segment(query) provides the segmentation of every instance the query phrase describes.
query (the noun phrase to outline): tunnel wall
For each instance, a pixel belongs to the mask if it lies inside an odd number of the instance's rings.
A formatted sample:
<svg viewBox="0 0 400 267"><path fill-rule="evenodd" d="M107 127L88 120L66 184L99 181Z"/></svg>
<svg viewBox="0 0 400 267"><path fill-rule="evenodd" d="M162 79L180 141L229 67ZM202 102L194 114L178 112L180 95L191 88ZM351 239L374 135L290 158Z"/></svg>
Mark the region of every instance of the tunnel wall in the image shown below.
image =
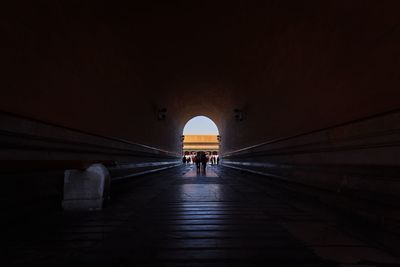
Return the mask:
<svg viewBox="0 0 400 267"><path fill-rule="evenodd" d="M329 194L322 194L325 199L328 195L331 202L344 208L352 213L361 215L375 221L379 221L383 219L396 220L397 214L389 212L393 208L399 208L400 182L399 176L400 170L400 111L394 111L320 130L298 135L281 138L257 145L226 153L223 159L223 165L264 175L271 179L275 179L307 186Z"/></svg>
<svg viewBox="0 0 400 267"><path fill-rule="evenodd" d="M0 144L2 148L0 152L0 158L3 170L12 169L14 165L5 163L15 161L36 161L39 165L35 165L40 168L40 162L54 162L55 167L62 165L81 168L94 162L102 162L108 165L122 164L129 163L131 167L141 167L158 166L171 164L175 164L179 158L180 154L120 139L97 135L77 130L43 122L7 113L0 113Z"/></svg>
<svg viewBox="0 0 400 267"><path fill-rule="evenodd" d="M119 181L139 175L167 169L181 164L179 154L119 139L96 135L11 114L7 113L0 113L0 176L2 180L2 188L1 201L6 204L5 214L15 214L9 218L18 218L30 212L37 213L60 209L63 190L64 169L85 169L93 163L103 163L109 170L113 181Z"/></svg>
<svg viewBox="0 0 400 267"><path fill-rule="evenodd" d="M220 128L222 139L221 149L226 152L284 136L292 135L338 124L347 121L398 108L399 88L398 70L400 66L398 1L298 1L285 0L241 3L219 1L200 6L192 3L179 4L134 2L116 4L100 1L94 6L76 1L60 2L48 1L17 3L9 3L0 19L4 49L0 50L3 74L0 102L1 110L96 134L115 137L150 146L178 152L180 148L180 137L185 123L194 116L203 115L210 117ZM243 111L243 121L235 121L233 111L237 108ZM163 108L167 109L165 120L158 120L157 111Z"/></svg>

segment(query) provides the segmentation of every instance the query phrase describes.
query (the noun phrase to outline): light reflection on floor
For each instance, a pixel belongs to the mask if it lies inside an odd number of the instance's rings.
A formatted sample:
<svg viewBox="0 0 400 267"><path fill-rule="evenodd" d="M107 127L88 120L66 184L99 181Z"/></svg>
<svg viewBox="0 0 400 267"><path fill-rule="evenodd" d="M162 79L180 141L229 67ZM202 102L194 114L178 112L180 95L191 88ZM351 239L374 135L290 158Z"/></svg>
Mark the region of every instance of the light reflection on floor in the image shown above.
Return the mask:
<svg viewBox="0 0 400 267"><path fill-rule="evenodd" d="M188 171L183 175L183 178L205 177L212 177L214 178L219 177L215 171L214 170L214 166L212 165L207 165L205 173L201 167L199 172L196 169L196 165L192 164L191 165L187 165L187 167Z"/></svg>
<svg viewBox="0 0 400 267"><path fill-rule="evenodd" d="M205 184L191 183L181 185L180 190L180 195L181 201L221 201L224 195L222 191L223 191L219 184L209 183ZM192 165L187 165L186 172L183 176L183 178L188 178L196 180L199 179L198 182L207 181L207 178L219 178L212 165L207 165L205 173L201 168L199 172L196 168L196 165Z"/></svg>

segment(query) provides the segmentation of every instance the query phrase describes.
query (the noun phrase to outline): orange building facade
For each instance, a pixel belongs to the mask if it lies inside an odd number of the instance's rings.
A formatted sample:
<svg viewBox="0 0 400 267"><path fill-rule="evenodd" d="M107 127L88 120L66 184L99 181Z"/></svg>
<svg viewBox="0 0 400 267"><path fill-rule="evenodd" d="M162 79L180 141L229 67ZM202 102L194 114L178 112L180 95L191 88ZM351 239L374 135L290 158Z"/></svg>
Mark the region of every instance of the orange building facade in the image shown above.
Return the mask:
<svg viewBox="0 0 400 267"><path fill-rule="evenodd" d="M184 135L183 138L183 153L186 155L191 155L196 153L200 151L204 151L210 155L218 155L220 143L220 140L218 135Z"/></svg>

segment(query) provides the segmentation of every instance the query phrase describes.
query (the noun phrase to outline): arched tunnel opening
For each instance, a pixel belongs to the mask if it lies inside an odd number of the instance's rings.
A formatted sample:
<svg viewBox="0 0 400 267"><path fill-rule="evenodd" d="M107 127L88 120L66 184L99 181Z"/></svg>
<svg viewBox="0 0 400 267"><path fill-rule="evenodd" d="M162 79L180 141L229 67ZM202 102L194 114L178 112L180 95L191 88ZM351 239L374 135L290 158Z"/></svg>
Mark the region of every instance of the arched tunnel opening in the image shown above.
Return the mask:
<svg viewBox="0 0 400 267"><path fill-rule="evenodd" d="M218 157L219 153L221 136L219 134L218 128L216 124L209 118L205 116L195 116L186 123L183 130L182 141L182 156L184 157L183 162L186 163L194 163L196 155L204 153L207 158L207 162L212 165L216 164Z"/></svg>
<svg viewBox="0 0 400 267"><path fill-rule="evenodd" d="M184 175L189 177L204 175L211 175L210 171L214 172L213 175L217 176L214 171L212 170L207 171L209 166L219 165L220 160L219 155L220 143L221 137L219 133L217 125L209 118L205 116L195 116L186 123L183 130L182 141L182 161L186 166L189 165L189 173Z"/></svg>
<svg viewBox="0 0 400 267"><path fill-rule="evenodd" d="M0 166L2 213L6 256L0 263L6 266L91 266L183 265L238 266L261 265L298 266L399 266L400 120L399 92L400 46L400 1L293 1L206 1L200 5L191 2L167 3L150 3L137 1L108 3L100 1L93 5L76 1L46 1L6 3L0 21L2 32L0 110ZM189 127L197 118L211 123L210 133L202 123L190 133ZM196 172L195 157L205 155L205 171Z"/></svg>

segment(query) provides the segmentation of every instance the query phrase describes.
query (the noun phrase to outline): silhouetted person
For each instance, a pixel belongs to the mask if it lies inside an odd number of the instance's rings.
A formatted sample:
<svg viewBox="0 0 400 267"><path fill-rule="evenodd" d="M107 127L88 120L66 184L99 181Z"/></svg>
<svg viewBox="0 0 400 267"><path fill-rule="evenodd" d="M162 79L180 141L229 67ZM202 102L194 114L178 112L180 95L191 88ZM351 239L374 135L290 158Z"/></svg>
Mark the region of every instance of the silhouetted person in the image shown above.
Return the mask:
<svg viewBox="0 0 400 267"><path fill-rule="evenodd" d="M182 160L183 164L186 164L187 161L185 156L183 156Z"/></svg>
<svg viewBox="0 0 400 267"><path fill-rule="evenodd" d="M205 174L206 168L206 167L208 159L206 155L204 154L206 153L202 153L201 156L201 162L203 171Z"/></svg>
<svg viewBox="0 0 400 267"><path fill-rule="evenodd" d="M196 155L194 159L196 166L197 172L200 172L200 166L201 160L200 155L198 152L197 157Z"/></svg>
<svg viewBox="0 0 400 267"><path fill-rule="evenodd" d="M216 163L218 166L219 162L219 157L217 157L216 159Z"/></svg>

